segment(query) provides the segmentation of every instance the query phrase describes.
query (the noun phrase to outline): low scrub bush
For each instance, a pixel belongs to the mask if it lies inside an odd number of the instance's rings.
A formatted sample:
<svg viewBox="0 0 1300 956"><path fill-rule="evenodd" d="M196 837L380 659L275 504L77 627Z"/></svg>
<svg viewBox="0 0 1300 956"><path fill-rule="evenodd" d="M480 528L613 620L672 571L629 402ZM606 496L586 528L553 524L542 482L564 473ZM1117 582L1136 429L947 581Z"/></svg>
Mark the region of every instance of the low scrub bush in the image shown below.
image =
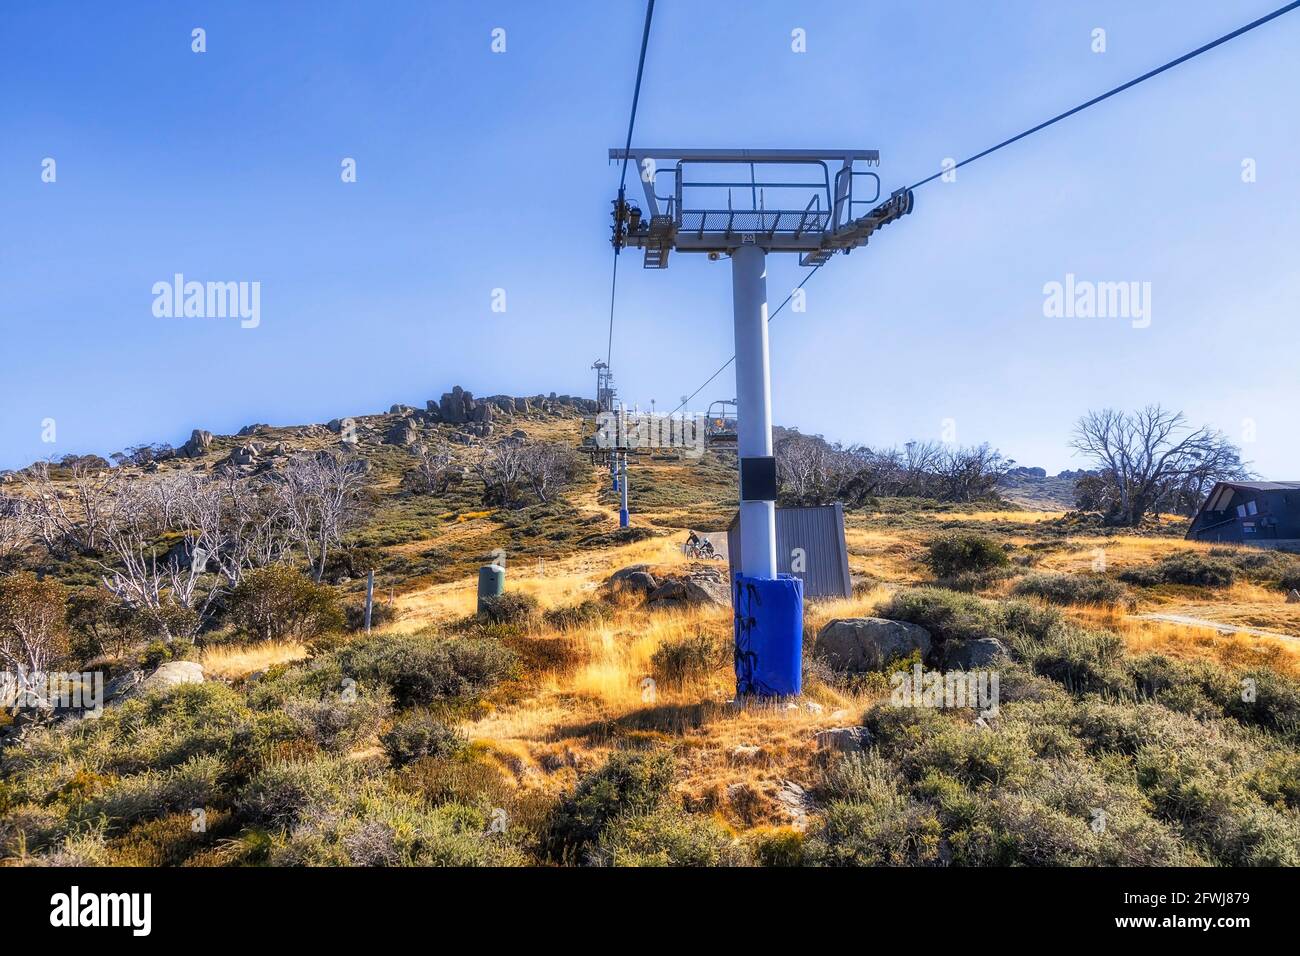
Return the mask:
<svg viewBox="0 0 1300 956"><path fill-rule="evenodd" d="M580 778L573 795L556 810L549 827L548 846L552 857L570 862L579 861L596 842L613 819L623 813L647 813L663 806L673 779L674 765L671 756L665 753L641 753L619 752L612 755L604 766Z"/></svg>
<svg viewBox="0 0 1300 956"><path fill-rule="evenodd" d="M1121 604L1128 600L1127 591L1118 583L1102 575L1095 574L1033 573L1026 576L1016 583L1012 590L1014 595L1038 597L1055 604L1072 605L1114 605Z"/></svg>
<svg viewBox="0 0 1300 956"><path fill-rule="evenodd" d="M229 596L227 614L230 622L252 637L264 640L278 640L288 638L308 639L326 631L340 629L346 621L333 588L317 583L286 564L249 570Z"/></svg>
<svg viewBox="0 0 1300 956"><path fill-rule="evenodd" d="M283 702L282 711L298 726L301 737L323 750L333 752L343 752L374 738L389 711L388 701L384 695L369 692L364 688L355 693L340 692L319 697L303 696L291 698Z"/></svg>
<svg viewBox="0 0 1300 956"><path fill-rule="evenodd" d="M590 599L575 605L567 605L546 610L543 615L543 621L548 628L555 630L564 630L597 625L605 620L608 610L608 605L600 600Z"/></svg>
<svg viewBox="0 0 1300 956"><path fill-rule="evenodd" d="M727 831L712 819L701 815L687 813L679 808L666 806L647 812L626 813L615 818L601 833L587 860L590 865L629 867L713 867L741 862L743 854L734 847Z"/></svg>
<svg viewBox="0 0 1300 956"><path fill-rule="evenodd" d="M485 598L482 602L478 617L494 624L522 624L531 621L538 615L539 607L537 600L531 595L520 592L506 592L497 596Z"/></svg>
<svg viewBox="0 0 1300 956"><path fill-rule="evenodd" d="M398 710L450 700L472 700L512 674L515 657L498 642L474 637L449 638L427 633L392 635L349 641L310 660L305 664L267 675L252 688L249 699L256 709L280 708L286 700L305 696L321 698L351 689L364 694L367 688L385 690Z"/></svg>
<svg viewBox="0 0 1300 956"><path fill-rule="evenodd" d="M1164 584L1176 584L1215 588L1227 588L1236 580L1237 568L1229 559L1188 551L1170 555L1150 566L1126 570L1119 575L1120 579L1125 582L1145 586Z"/></svg>
<svg viewBox="0 0 1300 956"><path fill-rule="evenodd" d="M431 808L410 795L389 790L374 781L341 802L337 812L306 818L273 840L269 863L278 866L420 866L472 867L524 865L526 858L506 833L492 833L490 813L480 808L451 803Z"/></svg>
<svg viewBox="0 0 1300 956"><path fill-rule="evenodd" d="M728 648L710 634L698 633L666 641L657 648L651 657L652 670L657 679L669 686L678 686L707 677L726 662Z"/></svg>
<svg viewBox="0 0 1300 956"><path fill-rule="evenodd" d="M1008 567L1010 563L1007 553L996 541L982 535L966 532L955 532L941 536L930 542L926 563L938 578L954 578L963 574L989 572Z"/></svg>
<svg viewBox="0 0 1300 956"><path fill-rule="evenodd" d="M380 741L391 763L396 766L404 766L419 758L428 757L445 757L453 754L466 747L466 741L456 730L437 718L427 713L417 713L400 720L388 731L380 736Z"/></svg>

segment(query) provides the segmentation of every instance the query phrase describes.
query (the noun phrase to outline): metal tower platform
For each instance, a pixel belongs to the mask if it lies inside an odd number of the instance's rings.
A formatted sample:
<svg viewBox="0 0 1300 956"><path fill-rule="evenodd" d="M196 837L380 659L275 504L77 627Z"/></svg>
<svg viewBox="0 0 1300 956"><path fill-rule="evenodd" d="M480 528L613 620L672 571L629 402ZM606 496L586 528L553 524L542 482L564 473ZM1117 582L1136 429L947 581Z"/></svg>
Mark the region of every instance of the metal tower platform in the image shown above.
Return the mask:
<svg viewBox="0 0 1300 956"><path fill-rule="evenodd" d="M725 254L745 244L754 244L768 252L796 252L804 266L820 266L836 253L864 245L876 230L912 211L912 192L901 189L880 203L880 178L867 167L879 165L878 150L794 150L615 148L609 151L610 160L632 160L641 171L645 208L615 200L614 244L644 249L644 268L666 268L670 251Z"/></svg>

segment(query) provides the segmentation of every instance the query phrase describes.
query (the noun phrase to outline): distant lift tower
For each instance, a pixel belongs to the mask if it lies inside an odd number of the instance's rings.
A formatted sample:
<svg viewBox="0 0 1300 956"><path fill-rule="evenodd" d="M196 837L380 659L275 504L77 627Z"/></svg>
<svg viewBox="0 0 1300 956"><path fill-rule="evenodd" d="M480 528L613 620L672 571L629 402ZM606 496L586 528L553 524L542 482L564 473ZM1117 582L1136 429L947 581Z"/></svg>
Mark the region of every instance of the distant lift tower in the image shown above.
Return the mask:
<svg viewBox="0 0 1300 956"><path fill-rule="evenodd" d="M596 391L596 400L599 412L610 412L614 411L615 390L612 372L606 362L597 359L592 367L597 372Z"/></svg>
<svg viewBox="0 0 1300 956"><path fill-rule="evenodd" d="M776 469L772 440L765 256L770 252L798 253L803 266L822 266L837 252L848 252L867 243L873 232L913 211L912 191L900 190L881 202L879 176L866 168L880 163L878 150L613 149L609 152L610 160L630 159L641 172L645 210L630 201L615 201L612 241L617 248L636 247L644 250L644 268L666 268L671 251L708 253L710 260L731 257L737 394L737 449L739 461L740 552L733 598L736 620L736 665L738 694L780 695L799 693L802 631L802 588L800 579L778 575L775 530ZM863 199L856 187L865 181L872 197Z"/></svg>

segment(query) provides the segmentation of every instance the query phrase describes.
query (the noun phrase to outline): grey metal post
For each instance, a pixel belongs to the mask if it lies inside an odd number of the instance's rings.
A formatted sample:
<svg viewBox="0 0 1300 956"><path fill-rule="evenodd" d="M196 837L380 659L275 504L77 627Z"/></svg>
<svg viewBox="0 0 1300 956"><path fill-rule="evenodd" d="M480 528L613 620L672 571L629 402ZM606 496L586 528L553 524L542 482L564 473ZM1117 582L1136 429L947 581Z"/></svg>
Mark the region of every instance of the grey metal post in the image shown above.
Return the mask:
<svg viewBox="0 0 1300 956"><path fill-rule="evenodd" d="M365 609L364 627L366 634L370 633L371 627L373 600L374 578L374 571L373 569L368 572Z"/></svg>
<svg viewBox="0 0 1300 956"><path fill-rule="evenodd" d="M737 451L742 470L747 458L769 458L773 455L765 261L765 250L754 244L746 244L732 251L734 327L737 393ZM742 573L751 577L774 579L777 575L775 515L775 502L767 500L742 500L739 506L741 549L739 567Z"/></svg>

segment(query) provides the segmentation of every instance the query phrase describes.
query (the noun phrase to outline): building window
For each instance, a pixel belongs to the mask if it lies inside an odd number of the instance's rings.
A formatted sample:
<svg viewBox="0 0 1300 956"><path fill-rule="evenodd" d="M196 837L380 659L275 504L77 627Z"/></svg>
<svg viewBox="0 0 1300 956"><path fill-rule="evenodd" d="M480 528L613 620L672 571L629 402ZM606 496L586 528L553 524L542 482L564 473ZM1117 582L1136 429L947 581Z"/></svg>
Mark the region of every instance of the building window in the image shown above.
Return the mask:
<svg viewBox="0 0 1300 956"><path fill-rule="evenodd" d="M1246 513L1252 516L1258 513L1257 501L1253 499L1246 503Z"/></svg>

